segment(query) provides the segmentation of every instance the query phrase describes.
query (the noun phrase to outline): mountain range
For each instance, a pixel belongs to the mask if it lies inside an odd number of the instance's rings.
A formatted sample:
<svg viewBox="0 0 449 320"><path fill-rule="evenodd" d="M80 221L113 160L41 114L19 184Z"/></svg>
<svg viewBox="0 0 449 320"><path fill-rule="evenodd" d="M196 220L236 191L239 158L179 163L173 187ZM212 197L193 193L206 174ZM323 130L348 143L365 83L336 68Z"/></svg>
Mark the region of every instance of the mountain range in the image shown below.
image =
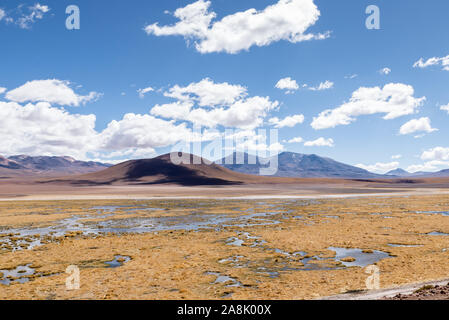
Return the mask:
<svg viewBox="0 0 449 320"><path fill-rule="evenodd" d="M437 172L424 172L422 171L411 173L403 169L399 168L394 170L393 170L386 173L386 176L403 177L412 177L419 178L419 177L423 178L440 177L449 177L449 169L445 169Z"/></svg>
<svg viewBox="0 0 449 320"><path fill-rule="evenodd" d="M382 178L386 176L373 173L363 169L336 161L332 159L323 157L313 154L302 154L290 152L283 152L278 155L278 172L273 176L280 177L320 178L348 178L353 179ZM268 163L274 159L257 157L244 153L236 153L236 152L216 162L229 169L238 172L248 174L259 174L260 168L266 168ZM243 164L238 164L238 159L244 159Z"/></svg>
<svg viewBox="0 0 449 320"><path fill-rule="evenodd" d="M5 177L28 176L33 176L37 175L42 176L56 176L88 173L102 170L107 168L111 165L98 162L88 161L83 161L75 160L74 158L65 156L64 157L50 156L37 156L35 157L23 155L18 155L7 157L0 156L0 175Z"/></svg>
<svg viewBox="0 0 449 320"><path fill-rule="evenodd" d="M329 158L323 157L313 154L303 154L291 152L283 152L278 155L278 172L273 176L282 177L319 178L335 178L358 179L399 178L411 177L418 178L445 177L449 177L449 169L442 170L437 172L418 172L412 173L400 168L391 171L385 174L376 174L361 168L342 163ZM229 169L238 172L248 174L259 174L261 168L266 168L271 159L258 157L244 153L240 153L234 152L234 153L215 162Z"/></svg>
<svg viewBox="0 0 449 320"><path fill-rule="evenodd" d="M267 168L270 161L277 161L277 171L273 177L292 178L326 178L359 179L414 178L449 177L449 169L436 172L421 172L411 173L401 169L391 171L384 175L376 174L363 169L313 154L304 154L289 152L284 152L279 154L277 158L260 158L244 153L234 153L212 164L208 161L196 156L190 155L200 165L176 165L171 162L168 154L151 159L133 160L124 162L114 166L104 163L89 161L80 161L71 157L41 156L36 157L21 155L6 157L0 156L0 178L27 176L49 177L93 174L93 180L103 183L109 181L143 180L149 183L158 181L158 183L171 182L190 184L201 182L207 184L224 184L230 181L251 180L247 175L253 175L256 180L261 168ZM193 182L187 182L189 178Z"/></svg>

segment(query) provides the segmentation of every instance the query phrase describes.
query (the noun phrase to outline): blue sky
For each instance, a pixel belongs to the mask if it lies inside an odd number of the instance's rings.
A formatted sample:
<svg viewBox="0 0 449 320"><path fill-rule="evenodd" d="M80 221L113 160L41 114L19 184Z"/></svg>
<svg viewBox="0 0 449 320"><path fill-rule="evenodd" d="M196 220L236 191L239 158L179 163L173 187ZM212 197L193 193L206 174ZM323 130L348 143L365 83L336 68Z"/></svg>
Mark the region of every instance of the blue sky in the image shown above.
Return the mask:
<svg viewBox="0 0 449 320"><path fill-rule="evenodd" d="M69 155L82 159L95 159L115 162L126 159L152 156L170 151L194 123L208 124L204 127L222 132L227 128L247 131L251 140L258 128L274 129L276 121L296 114L296 120L279 124L279 143L284 150L305 153L314 153L379 172L400 167L412 170L437 170L449 167L448 121L449 112L441 108L449 104L449 71L443 69L449 60L448 20L449 2L437 0L430 3L414 0L379 1L266 0L156 1L20 1L5 0L0 3L1 73L0 88L0 136L4 142L0 148L1 155L26 154ZM79 30L66 30L66 6L76 4L80 10L81 26ZM365 8L376 4L380 10L380 30L367 30ZM173 27L180 19L173 16L174 10L192 5L193 17L189 27ZM263 27L253 30L245 30L242 20L230 19L252 8L259 11L245 14ZM278 81L286 78L296 81L299 89L276 89ZM183 106L184 114L173 117L174 103ZM200 20L212 13L216 14L203 30ZM322 117L312 125L324 110L334 110L333 114ZM306 41L290 39L310 34L312 38ZM315 90L327 81L329 89ZM153 88L142 96L136 90ZM359 101L349 102L355 91ZM350 117L350 123L342 123L341 117ZM227 101L207 104L207 99ZM310 21L318 10L320 15L314 22ZM155 111L155 105L171 104ZM274 28L269 22L274 18L277 24ZM240 108L236 115L228 110ZM274 10L264 14L268 5ZM385 68L391 71L387 74L379 71ZM287 141L301 137L294 144ZM190 112L199 108L206 112Z"/></svg>

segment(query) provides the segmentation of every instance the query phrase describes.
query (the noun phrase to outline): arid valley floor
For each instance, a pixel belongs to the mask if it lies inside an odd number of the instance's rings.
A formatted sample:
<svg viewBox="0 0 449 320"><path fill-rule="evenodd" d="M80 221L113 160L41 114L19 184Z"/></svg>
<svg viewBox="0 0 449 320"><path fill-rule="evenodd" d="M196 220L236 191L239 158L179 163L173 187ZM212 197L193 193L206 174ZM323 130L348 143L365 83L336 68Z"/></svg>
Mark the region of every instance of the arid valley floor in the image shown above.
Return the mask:
<svg viewBox="0 0 449 320"><path fill-rule="evenodd" d="M375 265L379 268L381 289L449 278L449 195L446 189L382 189L358 185L353 187L332 186L321 193L306 187L300 194L293 186L274 193L278 198L268 196L269 190L246 187L206 188L189 188L190 193L169 186L147 194L130 189L108 196L102 191L86 194L60 191L52 198L49 191L22 196L13 196L14 190L2 188L3 199L0 203L0 299L313 299L366 290L366 266ZM80 269L80 289L66 290L66 270L71 264ZM159 198L165 194L174 198ZM206 198L177 198L194 196Z"/></svg>

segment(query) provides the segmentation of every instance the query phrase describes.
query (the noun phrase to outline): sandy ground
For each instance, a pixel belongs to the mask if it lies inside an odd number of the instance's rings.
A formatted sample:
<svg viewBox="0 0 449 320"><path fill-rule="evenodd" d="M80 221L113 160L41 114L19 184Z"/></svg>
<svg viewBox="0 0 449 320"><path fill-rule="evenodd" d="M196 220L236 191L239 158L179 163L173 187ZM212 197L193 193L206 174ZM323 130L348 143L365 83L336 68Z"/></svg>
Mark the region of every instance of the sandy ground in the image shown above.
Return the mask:
<svg viewBox="0 0 449 320"><path fill-rule="evenodd" d="M0 257L0 281L14 281L8 285L0 285L0 299L313 299L366 290L367 264L377 266L380 271L380 288L384 289L449 278L449 215L449 195L386 196L309 200L292 199L254 200L144 200L8 201L0 203L1 238ZM30 235L19 231L62 225L61 221L77 218L62 234ZM108 226L127 229L137 221L145 221L143 227L151 228L163 221L164 228L151 232L112 233ZM76 265L80 271L80 289L66 290L66 267ZM109 268L107 263L119 255L131 259L119 267ZM85 227L99 230L99 234L83 234L71 228L81 223ZM185 226L194 221L200 223L211 218L212 224L190 229ZM99 206L120 206L113 211L94 209ZM42 242L28 251L27 246L37 240ZM25 272L26 265L35 271L29 275ZM340 250L350 250L347 255L340 255ZM14 270L22 272L6 278ZM179 229L173 227L185 225Z"/></svg>
<svg viewBox="0 0 449 320"><path fill-rule="evenodd" d="M22 178L15 179L0 179L0 200L73 200L130 199L181 198L199 199L204 198L225 198L229 197L246 199L253 198L314 198L352 196L396 194L411 195L438 194L449 193L449 183L438 181L414 184L395 184L375 183L363 181L320 179L303 179L300 184L254 184L223 186L184 186L163 184L157 185L113 185L91 186L76 186L68 184L61 184L41 183L32 179Z"/></svg>

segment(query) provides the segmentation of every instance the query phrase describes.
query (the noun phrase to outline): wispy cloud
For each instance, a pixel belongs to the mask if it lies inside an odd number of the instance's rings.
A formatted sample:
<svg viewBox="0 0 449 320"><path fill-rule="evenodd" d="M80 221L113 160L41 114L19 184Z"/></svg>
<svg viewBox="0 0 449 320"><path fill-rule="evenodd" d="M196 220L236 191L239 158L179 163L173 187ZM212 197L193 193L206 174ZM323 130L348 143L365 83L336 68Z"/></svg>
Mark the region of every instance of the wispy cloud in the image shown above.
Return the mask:
<svg viewBox="0 0 449 320"><path fill-rule="evenodd" d="M426 60L422 58L415 62L413 66L415 68L426 68L431 66L440 65L442 66L444 71L449 71L449 55L448 55L444 57L433 57Z"/></svg>
<svg viewBox="0 0 449 320"><path fill-rule="evenodd" d="M138 89L137 91L139 95L140 98L143 99L146 93L154 91L155 90L151 87L146 87L148 88Z"/></svg>
<svg viewBox="0 0 449 320"><path fill-rule="evenodd" d="M30 29L32 25L38 21L43 19L45 15L51 10L47 5L43 5L39 3L36 3L32 6L26 6L23 4L18 5L18 6L10 11L10 13L6 13L5 9L0 9L0 21L4 20L7 24L15 24L19 27L23 29Z"/></svg>

